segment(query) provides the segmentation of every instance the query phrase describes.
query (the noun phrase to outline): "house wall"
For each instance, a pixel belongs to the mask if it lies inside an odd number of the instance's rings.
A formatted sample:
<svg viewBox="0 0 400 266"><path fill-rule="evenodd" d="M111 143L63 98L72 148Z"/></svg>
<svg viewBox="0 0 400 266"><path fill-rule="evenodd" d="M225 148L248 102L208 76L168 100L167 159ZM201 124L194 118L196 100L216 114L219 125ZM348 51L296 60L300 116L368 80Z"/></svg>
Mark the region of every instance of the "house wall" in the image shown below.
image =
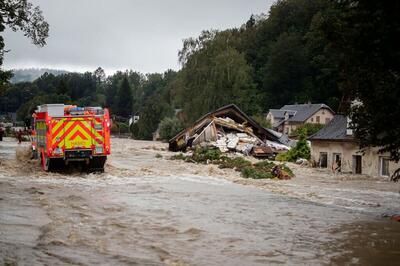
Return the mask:
<svg viewBox="0 0 400 266"><path fill-rule="evenodd" d="M334 116L334 115L329 109L325 108L322 108L304 122L306 123L318 123L317 121L317 117L319 117L320 121L319 123L322 124L327 124ZM326 120L329 119L328 121Z"/></svg>
<svg viewBox="0 0 400 266"><path fill-rule="evenodd" d="M328 169L332 169L334 154L337 153L341 154L341 167L343 173L353 173L353 155L362 155L362 174L373 176L380 176L380 157L390 158L388 153L378 154L378 148L373 148L367 149L364 154L359 151L359 147L357 143L353 142L344 142L322 141L311 141L311 160L315 162L319 161L321 151L322 152L326 152L327 154ZM400 167L400 163L396 163L391 161L389 164L389 170L390 176L397 169Z"/></svg>
<svg viewBox="0 0 400 266"><path fill-rule="evenodd" d="M310 117L303 123L295 122L289 122L291 121L286 122L283 128L283 132L287 134L291 134L294 131L301 125L305 123L313 123L315 124L319 122L317 122L317 118L318 116L320 120L319 124L325 124L329 123L329 121L333 119L334 115L329 109L325 108L322 108Z"/></svg>

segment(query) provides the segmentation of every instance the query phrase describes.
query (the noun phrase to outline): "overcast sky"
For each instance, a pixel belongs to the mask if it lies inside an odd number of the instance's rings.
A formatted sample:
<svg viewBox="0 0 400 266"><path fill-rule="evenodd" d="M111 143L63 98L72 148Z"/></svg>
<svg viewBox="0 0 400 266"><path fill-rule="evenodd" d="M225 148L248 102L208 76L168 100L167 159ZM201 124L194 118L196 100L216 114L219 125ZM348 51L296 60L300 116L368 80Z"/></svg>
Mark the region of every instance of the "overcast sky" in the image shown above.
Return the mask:
<svg viewBox="0 0 400 266"><path fill-rule="evenodd" d="M182 46L182 39L198 36L202 30L211 29L223 29L241 26L253 14L267 13L274 0L29 0L34 4L40 6L46 20L50 25L50 31L46 46L42 48L35 47L20 31L15 33L7 30L5 34L6 49L12 50L5 55L4 68L17 68L40 67L63 69L71 71L92 71L100 65L109 74L117 70L131 69L146 73L151 72L162 72L169 68L175 69L179 68L177 53Z"/></svg>

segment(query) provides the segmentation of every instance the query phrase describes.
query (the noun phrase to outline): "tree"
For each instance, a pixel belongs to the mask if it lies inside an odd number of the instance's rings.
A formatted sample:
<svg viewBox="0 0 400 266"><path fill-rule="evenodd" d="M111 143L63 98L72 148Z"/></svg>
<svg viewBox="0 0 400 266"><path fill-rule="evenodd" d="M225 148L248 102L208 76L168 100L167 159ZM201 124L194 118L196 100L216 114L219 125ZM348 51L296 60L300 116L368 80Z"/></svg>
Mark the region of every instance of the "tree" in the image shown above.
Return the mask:
<svg viewBox="0 0 400 266"><path fill-rule="evenodd" d="M285 161L296 162L297 159L305 159L309 160L311 157L311 151L306 139L306 134L305 130L301 130L299 133L299 139L296 144L296 146L292 148L288 151L284 153L281 153L275 158L280 161Z"/></svg>
<svg viewBox="0 0 400 266"><path fill-rule="evenodd" d="M98 67L93 73L94 76L96 80L96 84L99 86L101 83L105 81L106 75L104 69L103 69L100 67Z"/></svg>
<svg viewBox="0 0 400 266"><path fill-rule="evenodd" d="M161 140L168 141L182 130L184 129L184 127L181 121L176 117L164 117L166 118L162 119L159 125L159 132Z"/></svg>
<svg viewBox="0 0 400 266"><path fill-rule="evenodd" d="M389 152L393 160L398 161L400 157L400 124L398 123L400 115L400 42L398 37L400 32L400 21L398 17L400 10L400 3L396 1L367 1L345 0L335 2L335 10L324 13L324 19L320 24L320 28L324 35L339 58L340 80L340 86L344 94L342 102L342 110L350 114L356 137L360 140L361 147L368 147L372 146L379 147L381 152ZM355 100L359 103L351 106L351 102Z"/></svg>
<svg viewBox="0 0 400 266"><path fill-rule="evenodd" d="M183 67L177 78L180 81L175 84L174 91L174 95L179 94L178 98L182 101L180 104L183 108L189 122L193 121L203 114L227 104L234 103L250 114L259 113L259 98L255 89L255 85L253 81L253 68L247 64L245 56L232 46L237 36L237 31L228 31L221 32L204 32L196 39L189 39L184 41L184 47L180 52L180 56Z"/></svg>
<svg viewBox="0 0 400 266"><path fill-rule="evenodd" d="M64 79L61 79L58 85L57 90L57 94L67 94L68 92L68 88L66 83Z"/></svg>
<svg viewBox="0 0 400 266"><path fill-rule="evenodd" d="M41 11L38 6L35 7L26 0L2 0L0 3L0 32L4 32L6 25L13 31L21 30L25 36L32 40L33 44L40 46L44 46L46 43L46 38L48 37L49 25L44 19ZM4 89L6 84L11 76L11 72L0 70L0 94ZM2 66L5 49L4 40L2 36L0 36L0 67Z"/></svg>
<svg viewBox="0 0 400 266"><path fill-rule="evenodd" d="M156 131L159 124L161 120L165 117L173 115L173 111L168 104L161 100L160 95L154 95L149 97L145 103L144 103L139 112L140 118L137 124L136 134L134 137L141 139L152 140L152 134Z"/></svg>
<svg viewBox="0 0 400 266"><path fill-rule="evenodd" d="M129 83L128 78L125 76L118 91L118 98L117 105L118 103L117 110L117 114L126 118L132 115L133 101L132 92Z"/></svg>

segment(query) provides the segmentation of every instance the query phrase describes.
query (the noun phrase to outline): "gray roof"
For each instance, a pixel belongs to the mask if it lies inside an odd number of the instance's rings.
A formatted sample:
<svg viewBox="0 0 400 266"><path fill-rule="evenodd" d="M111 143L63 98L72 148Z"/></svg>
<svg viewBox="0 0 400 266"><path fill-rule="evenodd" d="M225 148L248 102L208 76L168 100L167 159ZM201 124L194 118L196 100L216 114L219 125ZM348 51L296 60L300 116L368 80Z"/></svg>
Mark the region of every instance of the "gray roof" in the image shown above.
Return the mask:
<svg viewBox="0 0 400 266"><path fill-rule="evenodd" d="M328 106L324 104L296 104L294 105L286 105L284 106L279 110L284 111L295 111L295 113L290 119L289 117L289 121L296 122L303 122L305 121L320 109L325 108L329 110L333 113L334 113L332 109Z"/></svg>
<svg viewBox="0 0 400 266"><path fill-rule="evenodd" d="M309 140L354 140L354 137L352 135L348 135L346 134L347 128L347 117L343 115L335 115L331 121L323 128L319 131L310 137L309 136Z"/></svg>
<svg viewBox="0 0 400 266"><path fill-rule="evenodd" d="M281 143L289 147L294 147L296 145L296 141L290 139L287 135L280 132L275 131L271 129L266 129L278 138Z"/></svg>

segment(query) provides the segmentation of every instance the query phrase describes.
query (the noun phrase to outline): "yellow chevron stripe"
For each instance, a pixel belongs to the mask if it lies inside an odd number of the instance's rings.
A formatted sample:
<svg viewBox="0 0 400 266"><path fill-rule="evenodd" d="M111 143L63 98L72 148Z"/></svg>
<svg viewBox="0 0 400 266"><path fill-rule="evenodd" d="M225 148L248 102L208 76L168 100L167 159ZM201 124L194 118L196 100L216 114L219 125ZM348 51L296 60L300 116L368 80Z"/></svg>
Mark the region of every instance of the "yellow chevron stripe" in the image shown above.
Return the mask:
<svg viewBox="0 0 400 266"><path fill-rule="evenodd" d="M91 142L91 136L87 133L85 131L80 125L76 125L71 131L65 138L65 146L68 150L68 148L74 148L72 147L78 146L86 148L90 148L92 143ZM79 136L78 135L75 139L71 140L71 137L78 131L87 138L84 140Z"/></svg>
<svg viewBox="0 0 400 266"><path fill-rule="evenodd" d="M63 127L63 123L64 119L60 119L57 123L52 129L52 134L54 134L62 125Z"/></svg>

